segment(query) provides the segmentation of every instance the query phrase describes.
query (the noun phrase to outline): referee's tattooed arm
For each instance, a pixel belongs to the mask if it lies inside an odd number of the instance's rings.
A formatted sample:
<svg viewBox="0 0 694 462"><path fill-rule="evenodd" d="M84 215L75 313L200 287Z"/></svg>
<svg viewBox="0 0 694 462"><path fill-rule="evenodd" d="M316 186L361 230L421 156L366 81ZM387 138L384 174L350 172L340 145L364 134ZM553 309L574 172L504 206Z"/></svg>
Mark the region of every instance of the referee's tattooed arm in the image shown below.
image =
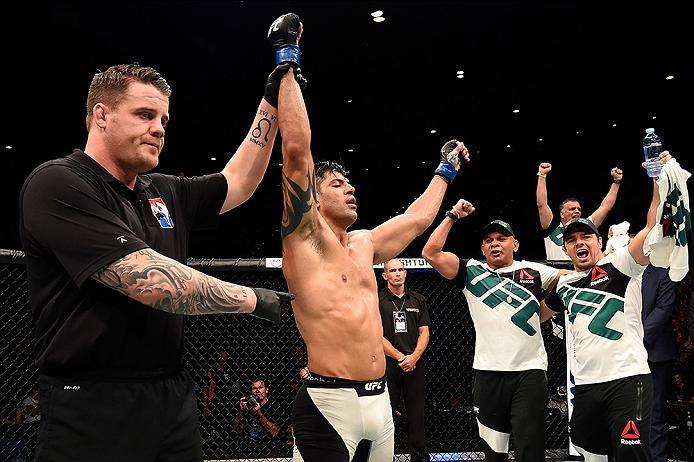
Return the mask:
<svg viewBox="0 0 694 462"><path fill-rule="evenodd" d="M253 311L256 301L255 293L249 288L226 282L212 277L147 248L133 252L103 268L95 273L92 278L109 287L143 304L169 313L191 315L222 313L245 313Z"/></svg>

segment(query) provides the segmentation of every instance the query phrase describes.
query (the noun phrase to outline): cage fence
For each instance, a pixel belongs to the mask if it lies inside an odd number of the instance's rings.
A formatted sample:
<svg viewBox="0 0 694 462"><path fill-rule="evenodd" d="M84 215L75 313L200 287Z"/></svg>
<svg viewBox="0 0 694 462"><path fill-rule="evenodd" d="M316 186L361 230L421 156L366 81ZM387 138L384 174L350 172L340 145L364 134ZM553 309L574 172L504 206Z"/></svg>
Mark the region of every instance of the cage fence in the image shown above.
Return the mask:
<svg viewBox="0 0 694 462"><path fill-rule="evenodd" d="M206 460L244 460L277 461L291 458L293 447L290 417L293 398L301 383L301 373L306 364L306 350L289 308L282 311L280 324L272 327L250 316L200 316L186 318L185 362L195 384L199 407L204 456ZM458 288L431 270L408 271L407 287L427 297L431 319L431 339L425 356L426 364L425 429L432 460L483 460L472 400L475 331L464 298ZM22 252L0 250L0 419L0 461L33 461L40 405L35 396L38 373L33 361L33 327L28 300L26 274ZM562 316L557 316L542 324L542 333L549 360L547 401L545 413L547 459L567 459L568 437L565 342ZM266 259L240 260L190 259L189 264L218 278L247 286L287 290L279 264ZM678 460L694 460L694 432L687 425L694 407L669 403L670 417L670 456ZM266 431L246 412L240 410L241 399L250 397L253 382L266 387L268 402L263 408L265 416L280 428L275 434ZM403 405L396 409L395 461L409 461L406 412ZM688 297L691 292L690 278L678 292L679 297Z"/></svg>

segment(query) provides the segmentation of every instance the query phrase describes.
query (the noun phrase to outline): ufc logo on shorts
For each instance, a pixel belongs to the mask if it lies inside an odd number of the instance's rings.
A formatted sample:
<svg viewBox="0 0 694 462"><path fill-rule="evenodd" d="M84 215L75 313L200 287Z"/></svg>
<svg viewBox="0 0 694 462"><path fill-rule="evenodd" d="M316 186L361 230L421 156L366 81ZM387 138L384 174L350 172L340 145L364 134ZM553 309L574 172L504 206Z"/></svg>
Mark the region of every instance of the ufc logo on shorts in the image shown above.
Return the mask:
<svg viewBox="0 0 694 462"><path fill-rule="evenodd" d="M381 382L371 382L366 384L365 385L364 387L366 391L371 391L383 388Z"/></svg>

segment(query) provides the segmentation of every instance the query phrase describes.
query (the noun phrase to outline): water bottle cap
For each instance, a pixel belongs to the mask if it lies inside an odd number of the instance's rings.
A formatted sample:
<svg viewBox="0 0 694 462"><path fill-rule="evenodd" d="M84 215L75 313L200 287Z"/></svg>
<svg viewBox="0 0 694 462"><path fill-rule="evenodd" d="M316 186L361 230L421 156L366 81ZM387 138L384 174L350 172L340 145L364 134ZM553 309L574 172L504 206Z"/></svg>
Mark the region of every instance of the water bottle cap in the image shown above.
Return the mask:
<svg viewBox="0 0 694 462"><path fill-rule="evenodd" d="M646 131L647 134L653 134L655 133L655 129L653 128L647 128Z"/></svg>

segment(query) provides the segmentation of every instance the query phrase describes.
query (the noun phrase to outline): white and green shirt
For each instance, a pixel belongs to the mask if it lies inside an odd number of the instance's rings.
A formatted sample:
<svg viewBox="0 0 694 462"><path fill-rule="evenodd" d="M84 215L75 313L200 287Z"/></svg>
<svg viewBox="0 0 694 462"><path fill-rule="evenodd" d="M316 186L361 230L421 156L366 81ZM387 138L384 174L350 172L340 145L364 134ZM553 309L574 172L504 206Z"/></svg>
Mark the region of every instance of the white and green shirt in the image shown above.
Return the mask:
<svg viewBox="0 0 694 462"><path fill-rule="evenodd" d="M540 329L539 303L545 290L557 276L558 270L544 265L525 261L515 262L507 267L493 270L485 263L472 259L461 259L459 269L455 281L462 287L475 328L476 336L473 368L477 370L496 371L521 371L534 369L547 370L547 357Z"/></svg>
<svg viewBox="0 0 694 462"><path fill-rule="evenodd" d="M600 383L650 372L643 340L641 278L645 267L638 264L630 254L627 247L622 247L604 257L592 269L561 276L555 289L545 300L549 308L556 311L567 310L570 327L574 342L575 366L573 372L577 385Z"/></svg>

